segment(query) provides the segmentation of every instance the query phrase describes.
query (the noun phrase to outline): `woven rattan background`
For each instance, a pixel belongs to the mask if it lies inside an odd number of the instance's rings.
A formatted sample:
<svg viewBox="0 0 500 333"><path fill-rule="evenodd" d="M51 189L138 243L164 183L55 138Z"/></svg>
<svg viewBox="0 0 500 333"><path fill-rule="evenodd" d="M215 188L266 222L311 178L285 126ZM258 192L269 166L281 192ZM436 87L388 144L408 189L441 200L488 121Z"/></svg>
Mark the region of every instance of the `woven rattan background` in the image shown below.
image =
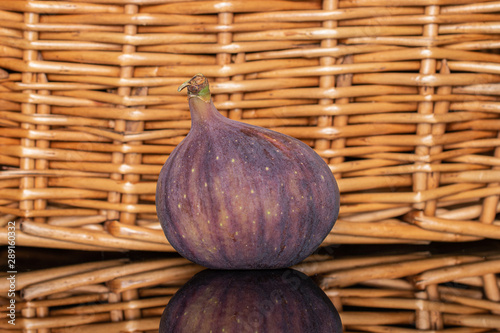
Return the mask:
<svg viewBox="0 0 500 333"><path fill-rule="evenodd" d="M119 249L171 251L159 227L153 200L158 172L172 150L190 130L190 118L185 94L175 91L180 84L198 72L209 77L216 105L227 117L273 129L298 138L309 144L327 161L338 180L342 195L340 219L325 243L414 243L471 241L486 238L500 238L500 224L498 220L500 185L500 54L500 1L412 0L274 1L83 0L79 1L0 1L0 206L2 231L5 236L7 221L18 220L17 245L94 250Z"/></svg>

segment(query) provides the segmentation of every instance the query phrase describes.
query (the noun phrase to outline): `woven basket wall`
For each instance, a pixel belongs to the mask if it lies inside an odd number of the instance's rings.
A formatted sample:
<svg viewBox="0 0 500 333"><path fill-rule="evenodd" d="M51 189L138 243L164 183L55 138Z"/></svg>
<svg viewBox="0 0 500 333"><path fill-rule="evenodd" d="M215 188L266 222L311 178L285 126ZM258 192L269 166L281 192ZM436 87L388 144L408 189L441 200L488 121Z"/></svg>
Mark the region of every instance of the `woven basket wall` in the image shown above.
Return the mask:
<svg viewBox="0 0 500 333"><path fill-rule="evenodd" d="M436 254L406 251L395 254L352 256L338 256L333 259L317 255L292 268L314 277L315 281L332 301L340 315L344 328L344 332L451 333L499 332L500 322L499 284L500 260L499 254L469 251L466 255L452 252ZM62 332L99 333L124 332L158 332L159 318L173 294L189 279L204 268L181 258L142 260L126 260L118 258L31 271L17 274L16 285L20 292L16 299L16 327L7 323L3 306L0 328L14 332ZM4 277L0 281L0 302L7 302L8 281ZM265 314L265 309L257 308Z"/></svg>
<svg viewBox="0 0 500 333"><path fill-rule="evenodd" d="M175 88L198 72L210 79L216 107L230 118L266 127L302 139L324 157L337 177L342 195L340 219L324 244L345 244L460 242L500 237L500 224L496 216L500 208L500 53L500 5L498 1L435 0L247 1L107 0L73 1L0 1L0 214L0 226L18 220L17 245L90 250L114 249L172 251L159 227L153 202L158 172L172 150L190 130L190 118L185 93L178 93Z"/></svg>

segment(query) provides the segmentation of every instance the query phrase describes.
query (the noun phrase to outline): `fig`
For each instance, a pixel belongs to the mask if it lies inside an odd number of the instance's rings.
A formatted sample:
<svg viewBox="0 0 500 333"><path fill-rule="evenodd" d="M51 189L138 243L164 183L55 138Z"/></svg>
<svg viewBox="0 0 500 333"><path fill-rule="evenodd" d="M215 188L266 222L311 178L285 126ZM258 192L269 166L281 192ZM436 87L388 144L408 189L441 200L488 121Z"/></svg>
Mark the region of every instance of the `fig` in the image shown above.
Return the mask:
<svg viewBox="0 0 500 333"><path fill-rule="evenodd" d="M266 270L214 270L208 269L198 273L179 289L166 306L160 320L159 333L221 332L234 333L256 332L263 333L338 333L342 332L342 325L338 312L329 298L307 275L292 269Z"/></svg>
<svg viewBox="0 0 500 333"><path fill-rule="evenodd" d="M325 161L310 147L298 139L268 129L225 118L215 107L211 98L208 81L201 73L179 86L179 91L187 87L191 124L191 129L185 138L177 145L164 164L159 175L156 191L156 204L157 214L166 238L180 255L207 268L222 269L275 269L289 267L302 261L317 249L333 227L339 213L339 191L335 178Z"/></svg>

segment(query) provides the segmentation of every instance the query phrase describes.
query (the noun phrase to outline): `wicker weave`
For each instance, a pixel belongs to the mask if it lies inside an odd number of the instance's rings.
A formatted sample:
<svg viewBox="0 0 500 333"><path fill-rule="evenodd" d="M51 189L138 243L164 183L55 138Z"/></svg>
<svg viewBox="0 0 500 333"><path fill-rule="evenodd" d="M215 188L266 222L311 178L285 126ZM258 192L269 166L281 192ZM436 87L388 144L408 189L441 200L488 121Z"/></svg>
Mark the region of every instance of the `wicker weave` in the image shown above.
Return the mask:
<svg viewBox="0 0 500 333"><path fill-rule="evenodd" d="M499 254L472 252L465 254L451 252L436 254L406 251L395 254L353 256L335 255L334 259L324 255L315 255L294 268L311 276L316 275L316 280L333 302L341 316L345 332L451 333L496 332L500 324L500 299L499 290L500 258ZM8 324L3 314L0 323L0 329L28 329L23 332L81 332L100 333L123 332L157 332L161 314L172 296L183 283L204 268L181 258L134 260L113 259L31 271L17 274L16 284L21 292L16 303L17 315L15 328ZM5 297L9 282L2 277L0 281L0 301Z"/></svg>
<svg viewBox="0 0 500 333"><path fill-rule="evenodd" d="M0 1L0 196L0 227L10 220L18 221L17 245L88 250L137 250L172 251L159 227L155 211L154 198L157 175L169 154L191 128L186 96L175 90L182 82L199 72L210 78L215 104L227 117L267 127L303 140L325 158L337 178L342 195L340 218L325 244L423 243L472 241L487 238L500 239L500 223L495 217L500 208L500 106L499 1L475 0L396 0L285 1L76 0L72 1Z"/></svg>

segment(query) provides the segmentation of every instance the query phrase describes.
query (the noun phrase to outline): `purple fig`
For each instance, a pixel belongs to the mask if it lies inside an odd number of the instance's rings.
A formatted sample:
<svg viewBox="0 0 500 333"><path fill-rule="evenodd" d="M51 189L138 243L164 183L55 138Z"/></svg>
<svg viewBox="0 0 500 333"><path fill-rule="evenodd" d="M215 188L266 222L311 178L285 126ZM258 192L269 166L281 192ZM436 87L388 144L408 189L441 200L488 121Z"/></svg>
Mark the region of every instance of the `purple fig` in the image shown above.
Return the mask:
<svg viewBox="0 0 500 333"><path fill-rule="evenodd" d="M339 193L336 181L329 167L313 149L299 140L277 132L229 119L220 114L213 104L207 79L200 73L179 87L179 91L187 87L192 123L191 130L183 141L174 149L160 172L156 192L156 205L158 217L168 241L184 257L207 268L226 269L272 269L289 267L302 261L317 249L333 227L339 213Z"/></svg>
<svg viewBox="0 0 500 333"><path fill-rule="evenodd" d="M329 298L307 275L292 269L281 269L279 270L205 270L197 274L184 285L172 298L167 305L161 317L159 329L159 333L227 332L252 333L256 332L265 333L342 333L342 323L338 312Z"/></svg>

